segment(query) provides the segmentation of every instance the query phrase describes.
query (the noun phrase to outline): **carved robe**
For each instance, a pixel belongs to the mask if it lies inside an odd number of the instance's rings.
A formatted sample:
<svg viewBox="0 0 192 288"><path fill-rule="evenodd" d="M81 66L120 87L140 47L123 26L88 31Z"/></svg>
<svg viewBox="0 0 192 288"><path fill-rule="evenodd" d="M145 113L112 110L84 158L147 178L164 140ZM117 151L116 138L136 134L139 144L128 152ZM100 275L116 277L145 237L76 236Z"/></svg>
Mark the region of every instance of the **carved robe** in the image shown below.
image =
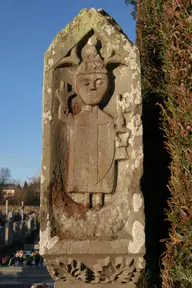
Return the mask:
<svg viewBox="0 0 192 288"><path fill-rule="evenodd" d="M67 192L99 193L112 193L114 186L114 164L115 140L114 123L113 118L101 110L100 110L98 106L90 107L92 106L84 106L82 111L78 115L73 116L70 127L70 142L69 147L68 170L66 188Z"/></svg>

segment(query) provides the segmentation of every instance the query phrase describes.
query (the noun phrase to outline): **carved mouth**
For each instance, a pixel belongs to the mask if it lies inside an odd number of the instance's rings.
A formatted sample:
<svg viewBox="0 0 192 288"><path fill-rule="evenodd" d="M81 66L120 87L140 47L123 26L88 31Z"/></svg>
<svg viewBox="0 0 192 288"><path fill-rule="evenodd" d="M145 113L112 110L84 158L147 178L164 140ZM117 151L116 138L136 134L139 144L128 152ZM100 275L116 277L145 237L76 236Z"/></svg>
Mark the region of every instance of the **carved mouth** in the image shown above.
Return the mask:
<svg viewBox="0 0 192 288"><path fill-rule="evenodd" d="M88 94L91 99L98 99L102 98L99 94L98 96L98 92L94 93L95 92L92 92Z"/></svg>

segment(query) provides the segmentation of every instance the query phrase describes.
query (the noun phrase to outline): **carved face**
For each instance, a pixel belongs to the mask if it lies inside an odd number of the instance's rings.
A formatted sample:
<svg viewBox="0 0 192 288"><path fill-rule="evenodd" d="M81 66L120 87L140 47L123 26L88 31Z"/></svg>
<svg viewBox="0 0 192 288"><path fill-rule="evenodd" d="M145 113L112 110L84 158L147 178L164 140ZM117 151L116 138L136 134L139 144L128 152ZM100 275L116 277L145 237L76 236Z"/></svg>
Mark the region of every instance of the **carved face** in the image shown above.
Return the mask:
<svg viewBox="0 0 192 288"><path fill-rule="evenodd" d="M90 74L86 73L88 74L83 74L77 75L76 82L76 86L77 92L80 97L86 105L89 105L94 106L100 103L100 102L106 94L108 89L109 79L108 80L108 75L103 73Z"/></svg>

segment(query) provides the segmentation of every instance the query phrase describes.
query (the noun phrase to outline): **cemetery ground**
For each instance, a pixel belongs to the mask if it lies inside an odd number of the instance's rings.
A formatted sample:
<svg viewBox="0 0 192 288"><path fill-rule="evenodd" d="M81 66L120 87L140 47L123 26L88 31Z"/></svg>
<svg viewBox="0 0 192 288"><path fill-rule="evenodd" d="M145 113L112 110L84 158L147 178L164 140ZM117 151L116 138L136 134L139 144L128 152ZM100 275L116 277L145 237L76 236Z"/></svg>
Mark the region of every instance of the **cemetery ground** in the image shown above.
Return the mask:
<svg viewBox="0 0 192 288"><path fill-rule="evenodd" d="M37 210L33 207L26 209L27 213L22 214L22 210L17 207L7 207L7 204L2 211L2 215L5 217L1 217L0 236L0 287L11 288L26 288L33 287L33 283L54 283L47 271L43 258L39 254L39 213L34 210L40 211L37 206Z"/></svg>

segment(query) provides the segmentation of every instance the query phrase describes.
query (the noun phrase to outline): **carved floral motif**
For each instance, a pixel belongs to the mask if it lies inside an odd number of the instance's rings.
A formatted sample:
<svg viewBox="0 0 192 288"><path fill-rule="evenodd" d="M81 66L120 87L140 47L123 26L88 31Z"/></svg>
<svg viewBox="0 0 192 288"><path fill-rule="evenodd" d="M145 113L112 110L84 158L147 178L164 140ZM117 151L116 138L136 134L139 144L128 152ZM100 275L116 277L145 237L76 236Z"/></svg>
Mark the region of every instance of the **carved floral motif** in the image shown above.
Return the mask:
<svg viewBox="0 0 192 288"><path fill-rule="evenodd" d="M125 284L130 283L137 283L140 275L140 271L145 267L144 261L142 257L134 257L136 258L128 257L108 257L98 260L89 267L83 263L72 258L69 258L65 261L60 262L58 265L52 264L51 261L47 261L47 267L52 277L56 280L68 281L72 281L76 280L76 284L78 284L78 281L82 281L86 283L96 284L113 283Z"/></svg>

